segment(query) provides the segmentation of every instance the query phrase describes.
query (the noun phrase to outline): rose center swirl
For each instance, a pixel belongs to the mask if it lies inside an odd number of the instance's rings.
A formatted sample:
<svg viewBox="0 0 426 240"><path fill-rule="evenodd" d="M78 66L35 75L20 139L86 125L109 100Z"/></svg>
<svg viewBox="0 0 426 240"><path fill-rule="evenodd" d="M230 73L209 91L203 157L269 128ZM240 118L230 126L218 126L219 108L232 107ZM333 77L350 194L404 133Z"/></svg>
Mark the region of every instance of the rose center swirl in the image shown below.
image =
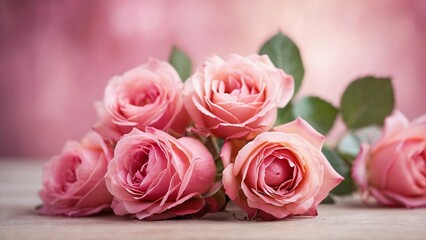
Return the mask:
<svg viewBox="0 0 426 240"><path fill-rule="evenodd" d="M64 173L63 174L63 180L64 182L62 186L62 191L64 192L68 191L68 190L72 184L74 184L77 180L77 175L76 171L79 164L80 165L82 161L81 161L80 157L75 156L68 161L69 166L66 168Z"/></svg>
<svg viewBox="0 0 426 240"><path fill-rule="evenodd" d="M132 162L132 163L130 167L130 176L132 176L131 181L134 185L140 185L143 180L147 174L148 173L149 155L149 149L138 149L133 152L130 157Z"/></svg>
<svg viewBox="0 0 426 240"><path fill-rule="evenodd" d="M281 159L275 158L272 162L265 170L265 183L272 187L276 187L285 182L292 179L293 178L294 166L290 166L289 161L286 159Z"/></svg>
<svg viewBox="0 0 426 240"><path fill-rule="evenodd" d="M132 93L130 97L130 104L136 106L142 107L146 105L151 104L156 101L156 100L160 94L160 93L157 87L153 86L150 86L145 89L137 91L132 91Z"/></svg>
<svg viewBox="0 0 426 240"><path fill-rule="evenodd" d="M251 95L259 93L259 91L255 84L253 82L249 77L240 76L228 75L224 80L220 81L218 91L219 93L228 94L238 99L241 96Z"/></svg>

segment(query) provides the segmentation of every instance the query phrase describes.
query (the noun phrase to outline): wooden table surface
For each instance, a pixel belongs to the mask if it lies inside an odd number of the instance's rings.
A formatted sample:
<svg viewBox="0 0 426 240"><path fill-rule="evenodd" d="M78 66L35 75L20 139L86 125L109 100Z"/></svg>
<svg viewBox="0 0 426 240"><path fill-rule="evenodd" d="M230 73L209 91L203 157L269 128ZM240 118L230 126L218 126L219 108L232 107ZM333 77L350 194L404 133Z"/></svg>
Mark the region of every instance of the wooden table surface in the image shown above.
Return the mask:
<svg viewBox="0 0 426 240"><path fill-rule="evenodd" d="M171 220L154 222L131 220L125 218L108 215L82 218L52 217L38 215L34 207L42 202L38 198L37 193L41 186L41 169L42 161L31 161L19 159L0 159L0 239L134 239L268 239L272 238L281 239L426 239L426 209L391 209L375 207L367 207L360 204L356 197L342 199L333 205L320 205L318 217L294 217L286 220L270 222L253 222L235 220L233 214L242 215L237 209L231 206L228 213L212 214L196 220Z"/></svg>

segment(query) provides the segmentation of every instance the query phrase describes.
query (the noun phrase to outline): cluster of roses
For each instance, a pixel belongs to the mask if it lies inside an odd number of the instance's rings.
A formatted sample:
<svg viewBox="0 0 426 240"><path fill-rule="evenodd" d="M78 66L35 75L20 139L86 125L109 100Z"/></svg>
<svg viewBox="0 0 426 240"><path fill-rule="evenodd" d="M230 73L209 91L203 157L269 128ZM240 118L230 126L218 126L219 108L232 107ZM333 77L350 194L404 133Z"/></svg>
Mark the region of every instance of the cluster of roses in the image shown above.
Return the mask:
<svg viewBox="0 0 426 240"><path fill-rule="evenodd" d="M284 107L292 97L294 90L293 78L274 66L267 56L252 55L247 57L232 55L225 59L215 56L207 60L184 84L175 70L169 63L152 59L145 64L112 79L106 87L104 100L96 105L100 120L93 126L93 130L79 142L68 142L61 153L45 164L43 171L43 188L39 194L44 203L40 213L51 215L86 216L111 208L116 215L131 215L139 219L164 219L182 216L196 217L223 209L226 202L223 192L247 213L248 218L280 219L293 215L317 215L316 207L343 178L335 172L321 152L324 137L313 129L308 123L301 119L273 128L279 107ZM223 147L219 146L218 139L224 139ZM224 169L215 166L223 164Z"/></svg>
<svg viewBox="0 0 426 240"><path fill-rule="evenodd" d="M247 218L280 219L294 215L316 215L318 205L343 179L331 166L321 151L324 137L302 119L274 127L277 116L277 109L285 106L293 96L294 88L293 78L280 69L275 67L267 56L252 55L247 57L232 55L225 59L215 56L208 59L184 84L176 71L169 63L152 59L144 64L112 79L106 87L104 100L96 105L100 119L80 142L69 141L59 155L52 158L43 168L43 189L39 192L44 204L39 212L50 215L86 216L110 209L117 215L130 215L139 219L157 220L182 216L189 217L200 217L209 212L216 212L223 209L227 201L225 194L247 213ZM354 165L353 176L362 189L388 203L394 199L405 200L391 192L383 192L389 185L384 180L386 172L373 170L386 165L388 154L386 146L390 145L393 152L398 148L390 143L399 141L401 137L394 137L398 132L388 133L388 125L398 125L401 131L409 126L405 119L402 124L393 120L387 120L383 137L371 151L364 146ZM426 164L425 137L424 119L419 121L424 125L408 132L410 144L423 144L423 151L416 153L416 169L422 169L417 175L425 175ZM424 182L398 182L397 186L411 189L413 185L424 191ZM402 166L391 168L398 174L405 174L400 169L415 170ZM383 155L374 152L386 151Z"/></svg>

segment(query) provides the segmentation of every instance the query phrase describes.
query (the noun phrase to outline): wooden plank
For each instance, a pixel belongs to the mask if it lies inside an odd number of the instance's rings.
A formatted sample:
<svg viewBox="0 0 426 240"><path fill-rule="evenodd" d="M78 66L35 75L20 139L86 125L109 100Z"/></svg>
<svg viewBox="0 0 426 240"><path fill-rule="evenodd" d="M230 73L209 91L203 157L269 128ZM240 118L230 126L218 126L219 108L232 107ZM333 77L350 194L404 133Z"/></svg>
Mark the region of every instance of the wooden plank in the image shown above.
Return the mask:
<svg viewBox="0 0 426 240"><path fill-rule="evenodd" d="M0 239L156 239L215 239L219 238L234 239L326 239L426 239L426 209L391 209L379 207L363 206L356 197L341 199L336 205L320 205L318 217L294 217L283 221L265 222L256 222L240 221L234 218L234 214L241 216L241 212L231 205L225 213L207 215L203 219L185 220L170 220L153 222L130 220L126 218L107 215L82 218L50 217L38 215L34 207L42 202L38 199L37 192L41 186L41 161L25 161L17 159L2 159L0 163Z"/></svg>

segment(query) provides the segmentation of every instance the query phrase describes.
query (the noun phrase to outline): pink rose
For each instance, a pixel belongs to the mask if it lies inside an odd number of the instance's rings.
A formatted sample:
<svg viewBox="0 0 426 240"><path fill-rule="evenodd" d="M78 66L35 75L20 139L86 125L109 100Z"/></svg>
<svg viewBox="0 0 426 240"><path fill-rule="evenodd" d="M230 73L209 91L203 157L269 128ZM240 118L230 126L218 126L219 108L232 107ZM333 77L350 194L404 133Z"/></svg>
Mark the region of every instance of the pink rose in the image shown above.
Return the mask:
<svg viewBox="0 0 426 240"><path fill-rule="evenodd" d="M251 138L260 133L269 130L275 122L278 107L284 107L292 97L294 90L294 83L293 78L274 66L267 56L251 55L247 57L231 55L224 60L216 56L212 57L199 68L185 84L184 101L186 109L195 123L195 127L201 132L223 138L241 138L246 137Z"/></svg>
<svg viewBox="0 0 426 240"><path fill-rule="evenodd" d="M226 166L223 175L223 183L227 195L248 214L249 219L258 218L267 220L274 219L282 219L288 216L297 215L306 215L313 216L317 215L317 206L328 194L330 190L339 184L343 179L331 166L321 151L324 137L313 129L308 123L299 118L293 122L276 127L274 132L262 133L242 148L236 156L235 161L231 158L233 150L231 144L224 144L221 155Z"/></svg>
<svg viewBox="0 0 426 240"><path fill-rule="evenodd" d="M147 127L146 132L135 129L130 133L122 137L118 142L115 149L114 156L108 167L106 178L108 189L114 197L112 207L116 215L124 215L131 214L140 220L145 219L153 220L164 219L196 213L204 208L205 202L201 195L208 192L213 183L216 171L212 156L203 144L198 140L187 137L176 139L162 131Z"/></svg>
<svg viewBox="0 0 426 240"><path fill-rule="evenodd" d="M66 143L63 150L60 155L54 157L43 166L43 187L39 194L44 204L40 210L41 214L52 215L81 216L85 216L97 213L105 209L109 209L111 204L112 198L106 187L104 176L106 174L108 163L112 156L112 150L105 143L101 136L94 132L89 132L81 142L70 141Z"/></svg>
<svg viewBox="0 0 426 240"><path fill-rule="evenodd" d="M371 146L363 144L352 168L352 175L364 196L373 196L380 203L384 205L395 207L401 206L409 208L422 207L426 206L426 115L410 123L403 114L397 112L386 119L381 138Z"/></svg>
<svg viewBox="0 0 426 240"><path fill-rule="evenodd" d="M161 130L168 130L171 128L173 132L183 133L186 126L189 121L189 117L184 108L181 94L182 88L182 83L175 69L169 63L153 59L150 59L147 63L128 71L122 76L114 77L109 83L106 88L103 102L98 102L96 105L100 121L92 127L107 139L117 141L122 135L130 132L135 127L143 131L148 126L154 127Z"/></svg>

